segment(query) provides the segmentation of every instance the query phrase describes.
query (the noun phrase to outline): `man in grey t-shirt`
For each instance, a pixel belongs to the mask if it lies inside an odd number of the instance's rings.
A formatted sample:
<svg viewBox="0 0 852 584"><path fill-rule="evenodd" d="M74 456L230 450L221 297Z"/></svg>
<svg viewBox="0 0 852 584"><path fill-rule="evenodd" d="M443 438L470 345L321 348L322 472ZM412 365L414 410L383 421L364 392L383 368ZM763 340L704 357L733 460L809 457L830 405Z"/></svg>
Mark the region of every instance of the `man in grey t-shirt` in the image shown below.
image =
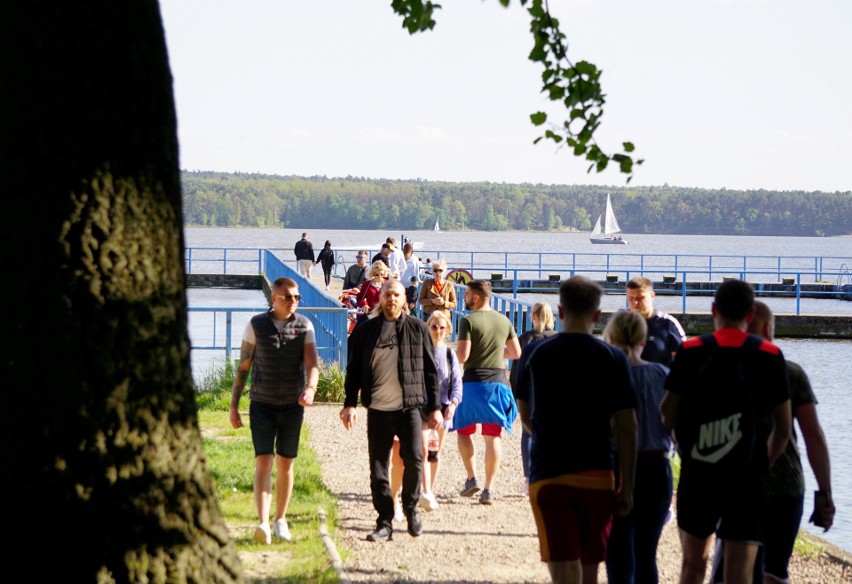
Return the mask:
<svg viewBox="0 0 852 584"><path fill-rule="evenodd" d="M417 508L422 474L422 428L421 408L427 413L429 426L435 428L442 422L439 384L435 366L432 341L424 322L403 312L406 299L404 287L399 280L390 280L383 285L380 297L381 312L356 327L349 339L349 355L345 384L346 397L340 415L345 429L352 429L357 419L356 405L360 394L361 403L367 408L367 431L370 466L372 502L378 514L375 530L367 536L367 541L387 541L392 539L394 507L388 476L391 449L395 436L399 437L401 457L404 463L402 504L408 523L408 533L412 536L420 535L422 527Z"/></svg>

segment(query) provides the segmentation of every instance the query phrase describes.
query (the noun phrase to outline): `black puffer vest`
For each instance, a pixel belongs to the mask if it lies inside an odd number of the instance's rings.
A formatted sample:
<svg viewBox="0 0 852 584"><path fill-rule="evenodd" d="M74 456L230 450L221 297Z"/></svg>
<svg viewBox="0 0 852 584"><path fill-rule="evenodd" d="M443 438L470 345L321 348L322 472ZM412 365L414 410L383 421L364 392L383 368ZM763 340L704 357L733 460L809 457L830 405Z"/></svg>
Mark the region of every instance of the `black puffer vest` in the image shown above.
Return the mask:
<svg viewBox="0 0 852 584"><path fill-rule="evenodd" d="M279 334L270 312L254 316L251 320L256 339L255 351L253 360L250 399L273 405L284 405L297 402L305 384L305 373L303 355L306 333L310 321L300 314L293 314Z"/></svg>

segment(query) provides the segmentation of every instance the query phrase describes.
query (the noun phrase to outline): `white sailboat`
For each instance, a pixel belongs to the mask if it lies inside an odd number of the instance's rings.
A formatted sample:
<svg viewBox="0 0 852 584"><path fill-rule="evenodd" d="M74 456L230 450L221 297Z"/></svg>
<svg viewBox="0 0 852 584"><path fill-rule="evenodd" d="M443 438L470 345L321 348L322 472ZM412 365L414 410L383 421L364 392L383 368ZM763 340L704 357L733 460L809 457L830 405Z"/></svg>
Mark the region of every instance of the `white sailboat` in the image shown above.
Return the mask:
<svg viewBox="0 0 852 584"><path fill-rule="evenodd" d="M438 232L440 231L439 222L439 218L436 218L436 220L433 231Z"/></svg>
<svg viewBox="0 0 852 584"><path fill-rule="evenodd" d="M618 223L612 208L610 195L607 193L607 198L605 212L599 216L593 229L590 233L590 241L594 244L628 244L622 237L614 234L620 233L621 229Z"/></svg>

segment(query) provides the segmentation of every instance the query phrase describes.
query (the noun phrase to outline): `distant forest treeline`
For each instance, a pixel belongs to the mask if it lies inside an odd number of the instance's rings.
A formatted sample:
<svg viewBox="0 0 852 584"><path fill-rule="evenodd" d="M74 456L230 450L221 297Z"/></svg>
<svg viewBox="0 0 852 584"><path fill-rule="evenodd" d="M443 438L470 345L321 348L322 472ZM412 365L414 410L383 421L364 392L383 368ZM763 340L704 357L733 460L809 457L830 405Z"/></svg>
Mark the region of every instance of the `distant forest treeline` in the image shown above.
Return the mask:
<svg viewBox="0 0 852 584"><path fill-rule="evenodd" d="M852 192L745 191L671 187L606 187L586 185L565 185L437 182L420 180L309 177L191 171L182 172L184 221L187 225L348 229L385 229L430 230L439 218L442 230L568 230L589 231L605 205L606 194L610 192L617 219L625 233L720 234L743 235L826 236L852 234Z"/></svg>

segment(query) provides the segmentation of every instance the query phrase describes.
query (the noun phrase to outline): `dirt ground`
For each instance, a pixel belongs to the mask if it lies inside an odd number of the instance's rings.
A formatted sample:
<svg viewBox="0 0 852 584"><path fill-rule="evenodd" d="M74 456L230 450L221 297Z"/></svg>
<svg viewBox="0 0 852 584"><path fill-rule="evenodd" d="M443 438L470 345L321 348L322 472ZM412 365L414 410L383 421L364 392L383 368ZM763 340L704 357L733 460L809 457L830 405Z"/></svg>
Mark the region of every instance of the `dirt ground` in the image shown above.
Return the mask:
<svg viewBox="0 0 852 584"><path fill-rule="evenodd" d="M305 410L311 445L320 459L326 484L339 498L339 544L350 551L344 565L345 576L353 582L546 583L550 581L546 567L540 560L535 527L527 499L522 490L523 483L519 440L521 430L517 421L512 434L504 434L502 466L495 485L496 502L491 506L480 505L477 497L469 499L457 495L466 475L452 433L444 449L436 493L440 506L438 510L423 514L424 533L416 539L408 535L404 523L395 525L393 541L384 543L366 542L365 537L375 526L375 512L370 499L365 410L360 407L358 425L347 433L338 419L340 405L316 405ZM829 552L814 558L796 558L792 564L792 581L799 583L852 582L852 557L829 545ZM661 583L677 582L681 557L675 522L671 521L665 527L658 551L658 561ZM477 435L477 473L484 476L482 439ZM599 581L606 582L605 572L601 566Z"/></svg>

